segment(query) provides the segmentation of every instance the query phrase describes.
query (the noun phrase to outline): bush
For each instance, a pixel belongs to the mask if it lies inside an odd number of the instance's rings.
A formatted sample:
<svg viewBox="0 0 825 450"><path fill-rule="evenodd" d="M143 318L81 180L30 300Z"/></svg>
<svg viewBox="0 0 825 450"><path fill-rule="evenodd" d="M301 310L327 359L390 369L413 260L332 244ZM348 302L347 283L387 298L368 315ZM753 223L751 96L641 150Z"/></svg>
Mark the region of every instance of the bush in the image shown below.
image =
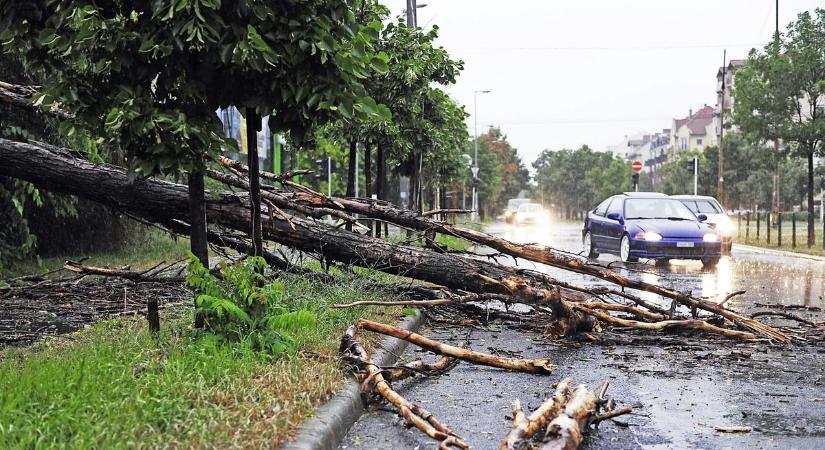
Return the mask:
<svg viewBox="0 0 825 450"><path fill-rule="evenodd" d="M221 280L209 272L196 257L190 254L189 273L186 283L197 290L196 304L198 313L204 317L205 329L223 340L246 344L257 350L275 356L295 353L300 343L296 336L301 329L316 326L316 318L312 311L304 309L291 310L285 299L285 287L279 279L269 282L265 274L267 265L263 258L253 257L232 264L220 263Z"/></svg>

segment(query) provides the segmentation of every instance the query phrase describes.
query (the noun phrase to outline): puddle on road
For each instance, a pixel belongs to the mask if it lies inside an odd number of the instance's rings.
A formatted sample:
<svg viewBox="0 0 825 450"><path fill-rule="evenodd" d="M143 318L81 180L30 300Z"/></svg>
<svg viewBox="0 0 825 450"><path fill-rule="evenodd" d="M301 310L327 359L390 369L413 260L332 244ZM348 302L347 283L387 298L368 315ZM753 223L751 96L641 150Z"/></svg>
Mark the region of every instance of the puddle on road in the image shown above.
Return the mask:
<svg viewBox="0 0 825 450"><path fill-rule="evenodd" d="M759 303L817 307L825 307L825 262L801 258L768 255L735 250L733 257L724 257L715 269L704 269L700 261L674 260L664 266L645 265L637 268L645 272L624 269L616 256L604 255L598 259L599 264L610 265L630 277L637 277L649 283L664 285L715 301L721 301L728 293L744 289L748 293L730 300L730 307L745 309L755 307L754 303ZM573 223L552 223L545 227L522 227L500 224L492 225L487 231L515 242L545 244L566 252L578 253L581 249L581 225ZM555 277L586 285L602 284L599 280L528 261L499 257L498 262L539 271ZM642 297L648 300L662 303L656 294L643 293ZM663 303L669 305L669 301Z"/></svg>

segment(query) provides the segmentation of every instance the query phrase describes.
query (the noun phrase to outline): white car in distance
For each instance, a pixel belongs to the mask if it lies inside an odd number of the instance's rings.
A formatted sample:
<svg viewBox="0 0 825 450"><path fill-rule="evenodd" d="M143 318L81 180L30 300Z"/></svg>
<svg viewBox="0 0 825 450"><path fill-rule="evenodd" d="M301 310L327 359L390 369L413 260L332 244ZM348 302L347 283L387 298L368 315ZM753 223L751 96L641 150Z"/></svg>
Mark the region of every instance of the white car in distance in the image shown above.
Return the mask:
<svg viewBox="0 0 825 450"><path fill-rule="evenodd" d="M517 225L535 225L544 224L549 221L549 217L546 211L541 204L535 203L524 203L519 206L515 215L515 221Z"/></svg>
<svg viewBox="0 0 825 450"><path fill-rule="evenodd" d="M722 253L730 256L733 237L736 231L736 225L731 219L724 207L714 197L697 195L671 195L683 203L696 215L703 214L707 216L706 222L716 229L721 237L722 245Z"/></svg>

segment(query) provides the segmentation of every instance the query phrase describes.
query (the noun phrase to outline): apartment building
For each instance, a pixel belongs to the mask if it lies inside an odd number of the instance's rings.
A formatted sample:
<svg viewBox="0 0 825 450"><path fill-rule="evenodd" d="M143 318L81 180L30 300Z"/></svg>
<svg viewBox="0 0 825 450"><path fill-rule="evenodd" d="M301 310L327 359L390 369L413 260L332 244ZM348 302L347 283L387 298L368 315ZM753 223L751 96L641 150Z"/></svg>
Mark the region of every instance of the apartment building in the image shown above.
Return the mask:
<svg viewBox="0 0 825 450"><path fill-rule="evenodd" d="M718 139L719 119L714 107L705 104L703 107L696 111L690 110L688 116L681 119L674 119L671 131L671 137L670 142L673 154L683 151L696 149L701 151L710 146L718 145Z"/></svg>

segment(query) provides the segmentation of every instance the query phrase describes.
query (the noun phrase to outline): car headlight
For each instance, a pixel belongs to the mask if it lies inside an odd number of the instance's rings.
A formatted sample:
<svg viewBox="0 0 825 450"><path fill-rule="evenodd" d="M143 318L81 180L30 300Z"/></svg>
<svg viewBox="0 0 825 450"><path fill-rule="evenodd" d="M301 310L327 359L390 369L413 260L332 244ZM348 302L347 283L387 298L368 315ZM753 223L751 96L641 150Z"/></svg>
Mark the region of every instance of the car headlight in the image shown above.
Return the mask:
<svg viewBox="0 0 825 450"><path fill-rule="evenodd" d="M640 232L635 235L635 239L640 240L651 241L656 242L654 241L659 241L663 238L662 237L661 235L655 232Z"/></svg>
<svg viewBox="0 0 825 450"><path fill-rule="evenodd" d="M718 242L719 239L717 234L715 233L708 233L704 235L703 240L706 242Z"/></svg>
<svg viewBox="0 0 825 450"><path fill-rule="evenodd" d="M724 236L728 236L732 235L735 230L735 226L732 221L728 220L724 220L719 222L716 227L720 234Z"/></svg>

